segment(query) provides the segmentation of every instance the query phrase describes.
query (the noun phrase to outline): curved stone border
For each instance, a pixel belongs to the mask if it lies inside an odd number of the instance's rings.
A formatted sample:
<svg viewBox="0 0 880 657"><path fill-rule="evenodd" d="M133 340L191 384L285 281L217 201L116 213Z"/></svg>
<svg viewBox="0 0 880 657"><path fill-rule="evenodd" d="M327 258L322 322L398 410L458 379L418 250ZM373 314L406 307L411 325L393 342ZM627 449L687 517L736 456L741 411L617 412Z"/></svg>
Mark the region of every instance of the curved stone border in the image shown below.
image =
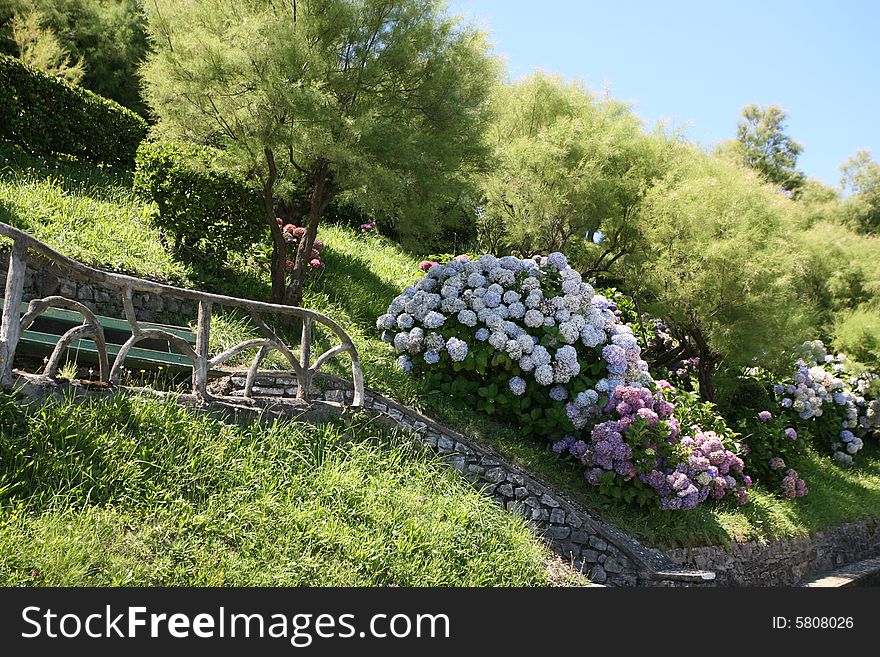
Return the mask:
<svg viewBox="0 0 880 657"><path fill-rule="evenodd" d="M873 585L880 581L880 557L856 562L809 580L801 582L799 586L811 588L840 588L864 585Z"/></svg>
<svg viewBox="0 0 880 657"><path fill-rule="evenodd" d="M713 569L717 574L719 584L729 586L790 586L821 573L880 554L880 520L874 519L835 526L806 537L798 537L761 544L753 541L716 546L668 550L668 555L677 562L689 567Z"/></svg>
<svg viewBox="0 0 880 657"><path fill-rule="evenodd" d="M616 586L676 586L713 585L714 572L681 567L661 552L646 547L623 532L594 518L577 504L520 468L507 462L497 453L473 439L452 430L372 390L365 390L364 407L394 425L402 426L412 431L481 490L509 510L525 517L542 532L549 546L583 572L595 583ZM253 394L280 400L297 396L297 382L294 373L278 371L259 371L256 376ZM328 374L315 379L311 398L344 405L352 399L351 383ZM246 381L244 376L233 375L215 383L214 391L224 396L241 396Z"/></svg>

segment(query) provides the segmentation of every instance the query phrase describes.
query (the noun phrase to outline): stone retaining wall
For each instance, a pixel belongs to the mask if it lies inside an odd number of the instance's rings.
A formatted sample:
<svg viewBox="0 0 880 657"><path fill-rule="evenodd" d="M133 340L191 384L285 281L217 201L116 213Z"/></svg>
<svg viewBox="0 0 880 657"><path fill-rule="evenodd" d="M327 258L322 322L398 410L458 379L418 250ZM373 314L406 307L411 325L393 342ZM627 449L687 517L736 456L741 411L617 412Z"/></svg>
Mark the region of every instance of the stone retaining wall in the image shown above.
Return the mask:
<svg viewBox="0 0 880 657"><path fill-rule="evenodd" d="M689 567L710 569L716 572L718 584L728 586L789 586L845 564L880 555L880 521L869 520L837 526L817 533L812 536L777 541L767 544L759 544L753 541L719 546L669 550L668 554L674 561Z"/></svg>
<svg viewBox="0 0 880 657"><path fill-rule="evenodd" d="M491 449L373 391L366 391L365 407L391 423L407 427L486 494L509 510L524 516L541 531L550 547L587 575L595 583L616 586L650 585L654 586L711 585L714 573L679 567L660 552L648 549L624 533L595 519L581 507L519 468L506 462ZM296 396L297 380L291 373L263 371L256 377L253 395L280 398ZM329 402L351 403L351 387L349 382L328 375L317 378L313 397ZM245 378L243 373L214 383L213 393L231 396L241 395Z"/></svg>
<svg viewBox="0 0 880 657"><path fill-rule="evenodd" d="M105 316L124 318L121 291L119 287L97 283L92 283L31 252L28 256L27 270L24 283L23 301L54 295L58 295L81 302L92 311ZM164 297L154 294L134 292L132 298L138 321L165 323L185 326L195 321L197 314L196 302ZM0 280L5 281L9 264L8 249L0 250Z"/></svg>

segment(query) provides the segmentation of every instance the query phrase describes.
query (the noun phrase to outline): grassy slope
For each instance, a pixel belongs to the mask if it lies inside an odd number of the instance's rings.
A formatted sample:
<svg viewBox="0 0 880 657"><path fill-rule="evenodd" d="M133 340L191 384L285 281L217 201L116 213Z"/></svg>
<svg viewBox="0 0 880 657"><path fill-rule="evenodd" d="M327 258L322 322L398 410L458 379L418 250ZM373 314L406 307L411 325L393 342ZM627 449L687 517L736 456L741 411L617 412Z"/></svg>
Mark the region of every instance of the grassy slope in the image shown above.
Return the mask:
<svg viewBox="0 0 880 657"><path fill-rule="evenodd" d="M583 481L580 466L562 461L542 444L520 438L515 428L490 420L428 389L396 369L393 358L373 328L375 318L401 288L418 277L417 259L380 237L360 235L336 226L324 226L319 234L328 246L325 252L326 269L313 276L303 304L326 313L344 325L360 349L368 384L459 429L474 434L575 497L607 519L649 543L659 545L692 545L805 534L835 523L880 515L880 451L872 444L861 453L857 468L842 471L820 455L812 455L797 469L811 486L811 496L792 503L756 487L752 503L745 507L708 506L688 512L668 513L636 511L600 496ZM84 181L64 184L74 204L84 196L107 198L107 192L127 201L120 213L93 212L87 203L74 205L87 215L80 218L98 234L112 229L121 239L90 242L87 247L59 239L53 242L61 251L95 264L120 263L139 248L158 255L140 262L132 257L132 270L178 280L215 291L252 298L266 298L268 275L250 266L244 258L228 264L224 272L207 274L185 270L166 256L155 232L141 220L146 210L122 188L119 178L71 165L64 168L65 180ZM53 173L39 160L26 160L30 172L24 176L9 169L0 174L0 212L27 187ZM37 215L25 205L17 209L17 226L37 226L41 236L63 235L64 215ZM244 331L232 317L215 322L218 344L235 342Z"/></svg>
<svg viewBox="0 0 880 657"><path fill-rule="evenodd" d="M506 513L406 437L370 426L284 424L244 429L199 415L194 417L170 402L119 396L86 405L66 402L45 406L25 418L5 397L0 400L0 497L6 504L0 519L0 585L298 585L429 586L547 585L547 550L520 518Z"/></svg>

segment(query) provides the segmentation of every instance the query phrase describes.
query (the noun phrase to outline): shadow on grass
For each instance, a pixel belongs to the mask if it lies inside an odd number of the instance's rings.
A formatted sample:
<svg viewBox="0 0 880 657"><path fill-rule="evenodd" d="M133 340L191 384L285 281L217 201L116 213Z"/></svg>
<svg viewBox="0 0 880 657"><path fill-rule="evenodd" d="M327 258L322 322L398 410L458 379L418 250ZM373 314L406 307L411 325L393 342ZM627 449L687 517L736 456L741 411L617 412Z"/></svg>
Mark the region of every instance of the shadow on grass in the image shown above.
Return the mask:
<svg viewBox="0 0 880 657"><path fill-rule="evenodd" d="M122 167L97 166L92 163L65 156L51 157L44 157L27 153L19 147L9 142L0 141L0 180L6 181L27 180L52 180L59 188L68 193L82 193L84 189L95 199L112 202L121 190L131 190L134 173Z"/></svg>
<svg viewBox="0 0 880 657"><path fill-rule="evenodd" d="M331 303L344 309L350 321L363 326L372 326L378 316L384 312L392 299L403 291L383 280L372 271L368 262L356 256L334 251L329 244L322 254L326 267L310 286L312 292L325 295Z"/></svg>

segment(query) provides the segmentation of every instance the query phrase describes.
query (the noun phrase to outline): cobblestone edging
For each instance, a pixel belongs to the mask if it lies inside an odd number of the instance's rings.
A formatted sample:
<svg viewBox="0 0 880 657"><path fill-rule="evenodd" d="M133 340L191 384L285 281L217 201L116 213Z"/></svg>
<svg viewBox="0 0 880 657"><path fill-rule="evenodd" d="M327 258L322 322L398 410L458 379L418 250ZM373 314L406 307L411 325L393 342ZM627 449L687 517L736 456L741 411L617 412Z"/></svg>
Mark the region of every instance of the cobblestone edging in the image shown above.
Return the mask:
<svg viewBox="0 0 880 657"><path fill-rule="evenodd" d="M675 586L712 585L713 573L683 568L658 551L649 549L617 529L595 519L577 505L519 468L506 462L495 452L471 439L438 424L430 419L369 389L365 396L365 406L391 423L407 427L444 458L446 462L510 511L521 514L539 528L551 548L589 576L594 583L616 586ZM295 397L297 389L296 378L290 373L264 371L257 374L253 394L269 398ZM316 382L314 398L337 403L349 402L351 398L350 383L335 377L321 376ZM245 376L233 375L214 384L214 393L232 396L241 395Z"/></svg>
<svg viewBox="0 0 880 657"><path fill-rule="evenodd" d="M718 546L670 550L666 553L675 561L687 567L711 569L716 572L718 584L726 586L790 586L843 565L880 555L880 520L867 520L833 527L810 536L782 540L760 545L754 541Z"/></svg>
<svg viewBox="0 0 880 657"><path fill-rule="evenodd" d="M31 252L28 257L27 270L25 275L23 297L24 301L56 295L81 302L92 311L105 316L124 318L120 288L98 283L91 283L59 267L54 263ZM138 321L187 325L195 320L197 313L196 302L164 297L160 295L134 292L132 299ZM0 250L0 280L6 279L9 264L8 249Z"/></svg>

